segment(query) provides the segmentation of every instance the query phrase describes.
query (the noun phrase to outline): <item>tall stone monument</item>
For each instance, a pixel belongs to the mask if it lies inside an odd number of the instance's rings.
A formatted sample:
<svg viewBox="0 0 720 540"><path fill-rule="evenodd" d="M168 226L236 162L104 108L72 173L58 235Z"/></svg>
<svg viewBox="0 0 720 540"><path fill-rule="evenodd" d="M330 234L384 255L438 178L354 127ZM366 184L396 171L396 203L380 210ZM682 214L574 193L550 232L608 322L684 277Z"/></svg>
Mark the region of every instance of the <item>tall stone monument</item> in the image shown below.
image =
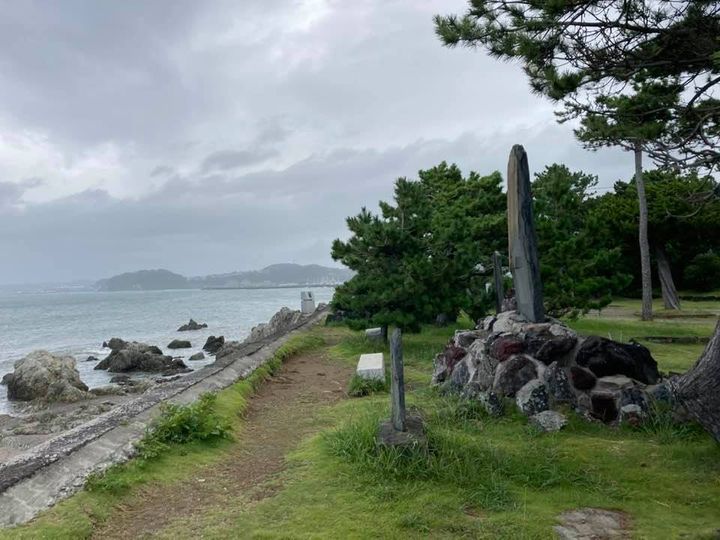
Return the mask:
<svg viewBox="0 0 720 540"><path fill-rule="evenodd" d="M514 145L510 153L507 180L508 251L518 311L532 322L544 322L543 292L538 259L537 240L534 224L530 178L527 155L522 145Z"/></svg>

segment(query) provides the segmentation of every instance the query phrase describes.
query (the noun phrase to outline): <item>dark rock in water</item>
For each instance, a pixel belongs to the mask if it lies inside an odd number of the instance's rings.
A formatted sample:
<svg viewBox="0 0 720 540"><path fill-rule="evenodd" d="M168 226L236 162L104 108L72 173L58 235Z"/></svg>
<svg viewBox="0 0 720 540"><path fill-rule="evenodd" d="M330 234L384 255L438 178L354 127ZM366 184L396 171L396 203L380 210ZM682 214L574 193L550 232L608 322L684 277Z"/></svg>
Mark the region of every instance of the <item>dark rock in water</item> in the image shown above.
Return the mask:
<svg viewBox="0 0 720 540"><path fill-rule="evenodd" d="M525 355L519 355L511 357L498 365L493 384L493 390L501 396L511 397L526 384L538 376L538 371L537 367L531 358Z"/></svg>
<svg viewBox="0 0 720 540"><path fill-rule="evenodd" d="M570 375L574 387L580 390L590 390L596 385L597 377L588 369L578 366L570 366Z"/></svg>
<svg viewBox="0 0 720 540"><path fill-rule="evenodd" d="M109 382L112 384L120 384L118 385L128 384L131 380L130 376L128 375L124 375L120 374L122 375L116 375L111 378Z"/></svg>
<svg viewBox="0 0 720 540"><path fill-rule="evenodd" d="M636 343L626 344L621 343L597 336L591 336L584 341L578 351L575 359L577 364L588 368L598 377L613 375L624 375L647 384L654 384L661 378L657 368L657 364L646 347Z"/></svg>
<svg viewBox="0 0 720 540"><path fill-rule="evenodd" d="M85 399L92 396L88 393L88 388L81 380L77 371L75 359L70 356L59 356L40 350L29 354L14 364L14 371L3 376L3 383L7 385L7 399L24 401L39 400L50 402L73 402Z"/></svg>
<svg viewBox="0 0 720 540"><path fill-rule="evenodd" d="M86 362L98 362L99 360L97 357L93 356L88 356L86 360Z"/></svg>
<svg viewBox="0 0 720 540"><path fill-rule="evenodd" d="M491 355L500 362L505 362L510 356L524 352L524 341L516 336L508 335L506 336L501 336L494 340L491 346Z"/></svg>
<svg viewBox="0 0 720 540"><path fill-rule="evenodd" d="M114 351L123 349L127 347L129 343L124 340L120 338L113 337L108 341L103 343L103 347L109 348Z"/></svg>
<svg viewBox="0 0 720 540"><path fill-rule="evenodd" d="M209 336L206 341L202 349L211 354L215 354L224 346L225 340L224 336L219 336L217 337L213 336Z"/></svg>
<svg viewBox="0 0 720 540"><path fill-rule="evenodd" d="M615 396L612 392L606 391L593 391L591 395L592 409L592 415L606 423L609 423L617 419L618 414L618 410Z"/></svg>
<svg viewBox="0 0 720 540"><path fill-rule="evenodd" d="M191 356L189 358L190 361L195 361L202 360L206 357L205 356L202 352L197 352L199 353L194 354Z"/></svg>
<svg viewBox="0 0 720 540"><path fill-rule="evenodd" d="M179 327L177 331L193 331L203 329L209 326L205 323L198 323L191 318L188 323L183 325Z"/></svg>
<svg viewBox="0 0 720 540"><path fill-rule="evenodd" d="M557 362L552 362L544 372L543 380L547 388L551 403L566 403L572 406L577 405L577 398L572 386L565 371Z"/></svg>
<svg viewBox="0 0 720 540"><path fill-rule="evenodd" d="M176 339L172 341L166 346L170 349L191 348L192 346L190 341L184 340L180 340Z"/></svg>
<svg viewBox="0 0 720 540"><path fill-rule="evenodd" d="M117 373L134 371L153 372L162 372L175 369L182 369L187 367L182 361L162 354L162 351L158 347L140 343L135 342L127 344L125 348L118 350L113 350L108 356L95 366L95 370L106 370Z"/></svg>
<svg viewBox="0 0 720 540"><path fill-rule="evenodd" d="M516 392L516 404L523 414L528 416L532 416L549 409L549 398L545 384L540 379L534 379L527 383L520 389Z"/></svg>

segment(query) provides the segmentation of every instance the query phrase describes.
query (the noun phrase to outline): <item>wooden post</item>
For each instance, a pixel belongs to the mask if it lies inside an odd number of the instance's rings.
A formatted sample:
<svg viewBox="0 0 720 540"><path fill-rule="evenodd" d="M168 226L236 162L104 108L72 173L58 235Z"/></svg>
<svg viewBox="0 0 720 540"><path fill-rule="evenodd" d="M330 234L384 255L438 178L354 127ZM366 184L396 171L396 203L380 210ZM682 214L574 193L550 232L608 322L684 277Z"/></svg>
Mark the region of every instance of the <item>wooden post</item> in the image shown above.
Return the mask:
<svg viewBox="0 0 720 540"><path fill-rule="evenodd" d="M390 340L391 356L391 419L393 427L396 431L406 431L406 417L404 387L403 357L402 346L402 331L397 327L393 332Z"/></svg>
<svg viewBox="0 0 720 540"><path fill-rule="evenodd" d="M502 305L504 297L502 267L501 256L499 252L495 251L492 258L493 264L493 271L495 294L495 300L496 314L499 314L502 310Z"/></svg>

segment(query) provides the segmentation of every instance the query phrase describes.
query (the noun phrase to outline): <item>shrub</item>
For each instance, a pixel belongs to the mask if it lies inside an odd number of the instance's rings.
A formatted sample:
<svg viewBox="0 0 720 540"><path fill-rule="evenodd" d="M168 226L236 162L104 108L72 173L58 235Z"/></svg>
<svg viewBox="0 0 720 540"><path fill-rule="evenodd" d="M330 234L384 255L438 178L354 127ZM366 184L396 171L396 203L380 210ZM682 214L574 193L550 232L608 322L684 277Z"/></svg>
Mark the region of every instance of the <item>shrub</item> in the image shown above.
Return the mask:
<svg viewBox="0 0 720 540"><path fill-rule="evenodd" d="M216 394L205 393L196 402L186 405L164 404L162 414L145 436L137 445L138 452L142 459L151 459L158 456L166 449L169 444L184 444L195 441L206 441L230 438L231 430L229 422L217 413L215 406L217 398Z"/></svg>
<svg viewBox="0 0 720 540"><path fill-rule="evenodd" d="M690 288L699 291L710 291L718 287L720 283L720 256L712 250L695 256L685 270L685 285Z"/></svg>

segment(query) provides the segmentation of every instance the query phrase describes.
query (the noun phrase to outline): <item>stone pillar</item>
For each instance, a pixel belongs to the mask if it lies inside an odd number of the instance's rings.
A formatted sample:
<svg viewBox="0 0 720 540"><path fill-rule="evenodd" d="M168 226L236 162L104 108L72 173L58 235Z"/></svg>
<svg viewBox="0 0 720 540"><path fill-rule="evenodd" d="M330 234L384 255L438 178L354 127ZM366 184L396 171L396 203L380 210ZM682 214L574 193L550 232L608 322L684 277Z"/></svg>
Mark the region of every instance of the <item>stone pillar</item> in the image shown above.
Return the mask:
<svg viewBox="0 0 720 540"><path fill-rule="evenodd" d="M499 314L502 310L502 304L504 299L503 278L501 256L499 252L495 251L492 258L493 264L493 272L495 295L496 314Z"/></svg>
<svg viewBox="0 0 720 540"><path fill-rule="evenodd" d="M400 329L396 328L392 333L390 342L391 356L391 420L393 428L397 431L406 431L406 414L405 405L404 382L402 340L402 334Z"/></svg>
<svg viewBox="0 0 720 540"><path fill-rule="evenodd" d="M537 239L534 224L530 178L527 155L522 145L514 145L509 156L507 183L508 249L518 311L532 322L544 322L544 312L542 286L537 249Z"/></svg>

